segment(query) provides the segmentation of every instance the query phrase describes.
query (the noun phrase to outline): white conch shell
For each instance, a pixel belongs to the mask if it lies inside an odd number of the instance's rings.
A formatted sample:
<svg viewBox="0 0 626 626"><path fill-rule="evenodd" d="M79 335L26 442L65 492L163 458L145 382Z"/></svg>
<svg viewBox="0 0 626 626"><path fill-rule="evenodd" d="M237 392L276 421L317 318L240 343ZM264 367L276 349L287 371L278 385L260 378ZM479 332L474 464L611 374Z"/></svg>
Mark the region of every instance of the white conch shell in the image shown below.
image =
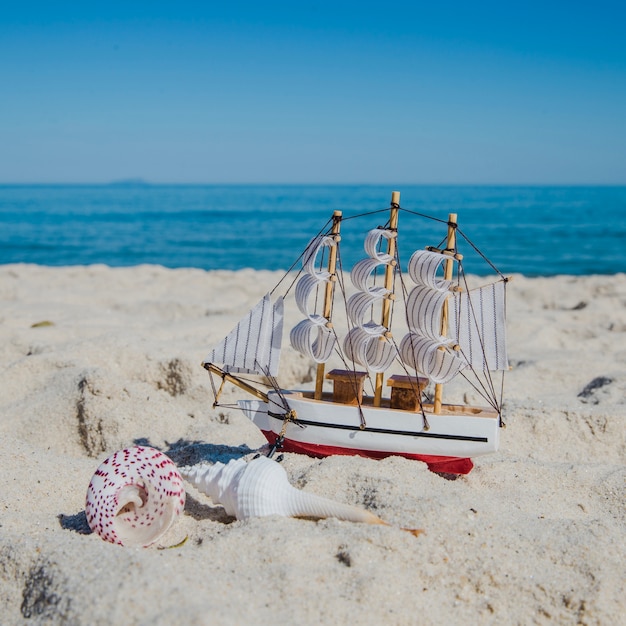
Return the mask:
<svg viewBox="0 0 626 626"><path fill-rule="evenodd" d="M349 521L376 524L386 524L380 518L363 509L324 498L311 493L298 490L290 484L284 467L263 455L248 462L241 459L232 460L226 465L218 462L214 464L202 463L192 467L180 468L181 475L200 491L210 497L214 503L222 505L227 513L241 520L256 517L275 515L318 519L332 517Z"/></svg>
<svg viewBox="0 0 626 626"><path fill-rule="evenodd" d="M90 528L104 540L120 545L135 547L141 546L146 547L157 541L171 526L183 510L185 502L185 492L182 479L174 463L165 455L154 448L137 446L115 452L99 466L92 478L87 491L85 512Z"/></svg>

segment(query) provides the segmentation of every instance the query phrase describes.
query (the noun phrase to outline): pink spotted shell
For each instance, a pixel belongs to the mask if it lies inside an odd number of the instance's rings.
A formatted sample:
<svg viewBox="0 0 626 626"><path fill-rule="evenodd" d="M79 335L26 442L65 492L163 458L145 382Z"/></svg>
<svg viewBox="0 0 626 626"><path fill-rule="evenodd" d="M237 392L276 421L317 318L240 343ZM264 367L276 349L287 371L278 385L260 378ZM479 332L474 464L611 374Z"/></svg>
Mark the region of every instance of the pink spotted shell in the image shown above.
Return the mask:
<svg viewBox="0 0 626 626"><path fill-rule="evenodd" d="M164 454L151 447L137 446L118 451L107 458L97 469L91 480L87 491L85 512L90 529L106 541L125 546L146 547L156 542L171 526L183 510L185 502L185 492L182 479L174 463Z"/></svg>

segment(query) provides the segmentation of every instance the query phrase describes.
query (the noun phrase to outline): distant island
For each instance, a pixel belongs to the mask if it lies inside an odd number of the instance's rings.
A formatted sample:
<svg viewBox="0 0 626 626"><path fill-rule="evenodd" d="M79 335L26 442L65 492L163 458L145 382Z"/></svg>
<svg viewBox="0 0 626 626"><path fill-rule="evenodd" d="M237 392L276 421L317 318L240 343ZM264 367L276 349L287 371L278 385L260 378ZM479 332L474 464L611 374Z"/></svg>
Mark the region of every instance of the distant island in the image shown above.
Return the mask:
<svg viewBox="0 0 626 626"><path fill-rule="evenodd" d="M109 186L121 187L150 186L151 183L141 178L128 178L112 181L106 184Z"/></svg>

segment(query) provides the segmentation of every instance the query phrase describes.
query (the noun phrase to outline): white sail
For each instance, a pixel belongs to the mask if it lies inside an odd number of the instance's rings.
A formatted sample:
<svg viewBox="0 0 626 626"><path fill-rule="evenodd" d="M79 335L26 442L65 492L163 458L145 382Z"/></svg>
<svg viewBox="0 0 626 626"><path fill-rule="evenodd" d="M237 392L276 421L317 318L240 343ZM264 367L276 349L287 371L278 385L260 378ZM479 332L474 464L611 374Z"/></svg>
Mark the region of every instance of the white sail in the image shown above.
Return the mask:
<svg viewBox="0 0 626 626"><path fill-rule="evenodd" d="M434 382L442 384L450 381L469 364L459 350L455 350L457 339L455 332L448 332L446 337L442 333L442 313L445 302L449 298L452 282L441 277L440 270L442 263L450 258L438 253L420 249L412 255L408 267L409 274L417 286L412 289L407 299L407 321L410 331L401 341L399 350L401 360L408 366L425 375Z"/></svg>
<svg viewBox="0 0 626 626"><path fill-rule="evenodd" d="M327 319L317 315L316 319L306 319L297 324L291 331L290 336L290 340L292 347L302 354L310 358L318 363L325 363L330 359L334 347L336 343L336 338L332 330L326 327Z"/></svg>
<svg viewBox="0 0 626 626"><path fill-rule="evenodd" d="M456 261L453 257L443 255L443 254L426 250L417 250L411 257L408 266L408 272L413 281L418 284L425 285L437 291L447 292L452 284L452 281L446 280L438 275L439 269L444 260Z"/></svg>
<svg viewBox="0 0 626 626"><path fill-rule="evenodd" d="M394 231L381 228L377 228L375 229L371 229L366 236L364 243L364 248L369 257L377 260L382 263L387 264L393 262L393 258L388 254L379 250L379 245L382 238L389 240L397 237L397 233Z"/></svg>
<svg viewBox="0 0 626 626"><path fill-rule="evenodd" d="M433 382L443 384L453 379L468 364L459 352L451 348L451 342L437 341L423 337L414 332L409 332L401 341L399 350L402 361L408 366L428 376Z"/></svg>
<svg viewBox="0 0 626 626"><path fill-rule="evenodd" d="M295 291L295 301L300 311L309 318L321 317L326 322L327 320L321 316L315 314L315 307L310 305L315 298L310 297L315 294L320 284L325 284L328 280L318 275L313 275L305 274L297 283Z"/></svg>
<svg viewBox="0 0 626 626"><path fill-rule="evenodd" d="M437 341L442 337L441 333L442 323L442 311L444 302L448 296L447 292L436 291L424 285L418 285L410 293L407 299L406 306L407 320L410 328L414 329L418 329L419 334Z"/></svg>
<svg viewBox="0 0 626 626"><path fill-rule="evenodd" d="M318 275L327 278L330 276L329 272L324 270L318 270L316 266L318 253L324 248L326 247L330 248L336 246L336 241L332 236L326 235L322 235L313 238L309 243L303 255L303 268L304 272L310 275Z"/></svg>
<svg viewBox="0 0 626 626"><path fill-rule="evenodd" d="M350 330L344 341L344 347L345 353L348 359L365 367L374 372L383 372L388 369L396 358L397 351L394 345L379 334L373 334L367 326L363 327L356 327Z"/></svg>
<svg viewBox="0 0 626 626"><path fill-rule="evenodd" d="M281 348L283 319L283 298L279 296L273 304L268 293L207 356L204 363L211 363L219 366L225 371L231 373L263 374L273 376L277 375Z"/></svg>
<svg viewBox="0 0 626 626"><path fill-rule="evenodd" d="M347 313L353 327L344 340L343 346L348 359L374 372L381 372L387 369L396 357L397 351L394 344L387 338L388 329L373 320L374 305L389 295L390 291L384 287L374 285L374 273L378 267L394 263L393 257L378 250L381 239L389 239L397 236L394 231L382 229L373 229L366 235L364 247L368 257L356 263L351 272L351 281L359 291L350 297L347 303Z"/></svg>
<svg viewBox="0 0 626 626"><path fill-rule="evenodd" d="M373 305L376 301L382 300L387 291L383 290L382 292L378 291L372 291L367 293L359 292L351 296L346 305L349 319L356 327L367 327L369 334L373 334L382 335L387 329L383 326L377 323L372 319Z"/></svg>
<svg viewBox="0 0 626 626"><path fill-rule="evenodd" d="M351 272L351 281L356 288L364 292L369 292L375 290L384 293L389 292L383 287L377 287L370 283L372 282L372 274L377 267L387 264L377 259L369 258L360 261L355 264Z"/></svg>
<svg viewBox="0 0 626 626"><path fill-rule="evenodd" d="M455 294L450 300L449 331L451 336L456 337L465 358L475 369L505 370L509 368L506 346L505 319L505 284L503 280L466 293Z"/></svg>
<svg viewBox="0 0 626 626"><path fill-rule="evenodd" d="M329 322L324 316L315 313L315 297L320 286L325 287L331 278L329 271L318 269L317 257L320 251L337 245L335 238L328 236L320 236L313 239L306 248L303 259L303 275L298 281L295 291L295 298L298 308L306 317L290 331L290 342L294 349L318 363L324 363L330 359L336 342L335 335L330 327Z"/></svg>

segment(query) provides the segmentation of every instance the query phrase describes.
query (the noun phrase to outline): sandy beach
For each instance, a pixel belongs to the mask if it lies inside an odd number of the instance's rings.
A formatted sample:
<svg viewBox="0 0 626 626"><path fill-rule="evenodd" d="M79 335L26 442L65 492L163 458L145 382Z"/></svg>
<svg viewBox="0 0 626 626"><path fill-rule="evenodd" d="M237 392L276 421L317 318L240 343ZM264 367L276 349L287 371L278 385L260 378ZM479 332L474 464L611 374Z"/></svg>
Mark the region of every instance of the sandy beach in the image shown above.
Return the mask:
<svg viewBox="0 0 626 626"><path fill-rule="evenodd" d="M149 548L125 548L106 543L88 529L84 511L87 486L99 463L116 450L138 443L152 445L178 460L236 458L265 444L264 438L238 410L213 407L209 377L199 364L208 351L281 276L274 272L171 270L155 265L113 269L105 266L55 268L22 264L0 266L0 470L0 624L121 624L619 624L626 612L626 275L537 278L514 277L508 292L509 372L505 390L505 421L499 453L476 459L472 473L452 481L432 473L421 463L396 457L378 461L354 457L313 458L286 453L282 463L292 483L307 491L366 508L391 524L383 527L330 520L313 521L279 517L235 521L207 497L189 486L185 512L156 546ZM311 364L288 348L283 353L284 385L297 385L310 378ZM402 527L425 529L417 538Z"/></svg>

